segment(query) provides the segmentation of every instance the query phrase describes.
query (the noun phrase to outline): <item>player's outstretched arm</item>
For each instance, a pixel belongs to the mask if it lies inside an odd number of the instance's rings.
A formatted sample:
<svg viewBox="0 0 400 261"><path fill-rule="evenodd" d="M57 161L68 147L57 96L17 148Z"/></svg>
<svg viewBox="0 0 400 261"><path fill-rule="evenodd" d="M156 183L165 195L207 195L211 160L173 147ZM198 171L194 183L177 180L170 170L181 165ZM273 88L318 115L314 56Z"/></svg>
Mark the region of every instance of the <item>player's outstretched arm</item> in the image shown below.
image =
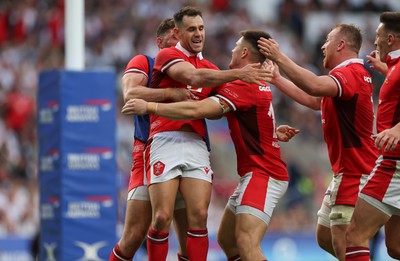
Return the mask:
<svg viewBox="0 0 400 261"><path fill-rule="evenodd" d="M275 62L279 67L287 76L294 84L310 95L320 97L333 97L337 96L338 92L337 86L335 82L331 77L327 76L318 76L309 70L305 69L298 65L288 57L280 51L278 43L273 39L269 39L261 38L258 42L260 50L265 56L267 58Z"/></svg>
<svg viewBox="0 0 400 261"><path fill-rule="evenodd" d="M173 65L165 71L169 76L176 81L195 87L211 87L220 85L229 82L236 80L242 80L246 82L259 84L260 81L268 82L271 79L272 75L270 68L262 68L260 63L246 65L245 67L239 69L223 70L206 69L206 68L197 69L191 64L187 62L180 62Z"/></svg>
<svg viewBox="0 0 400 261"><path fill-rule="evenodd" d="M172 103L161 103L147 102L143 100L139 99L132 99L127 102L122 109L122 114L137 114L135 115L154 114L159 115L167 118L174 119L193 119L212 118L216 117L221 116L224 112L220 104L211 98L209 98L199 101L187 101Z"/></svg>
<svg viewBox="0 0 400 261"><path fill-rule="evenodd" d="M281 91L298 103L315 110L320 110L321 98L312 96L306 93L295 85L295 84L282 76L279 72L279 68L276 64L273 68L273 77L270 82L270 83L276 87Z"/></svg>
<svg viewBox="0 0 400 261"><path fill-rule="evenodd" d="M195 96L190 90L181 88L150 88L146 87L148 77L140 73L127 73L123 76L122 81L123 96L125 103L130 99L143 99L147 101L159 102L168 100L177 101L181 101L191 99L195 99Z"/></svg>

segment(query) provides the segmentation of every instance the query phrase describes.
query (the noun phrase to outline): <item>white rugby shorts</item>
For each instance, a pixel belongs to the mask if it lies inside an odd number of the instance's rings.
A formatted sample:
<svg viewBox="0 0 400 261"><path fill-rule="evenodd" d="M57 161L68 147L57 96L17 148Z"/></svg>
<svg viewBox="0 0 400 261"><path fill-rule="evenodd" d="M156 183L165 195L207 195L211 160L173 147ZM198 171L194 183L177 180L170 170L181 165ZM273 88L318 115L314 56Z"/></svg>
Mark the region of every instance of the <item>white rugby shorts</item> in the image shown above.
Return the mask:
<svg viewBox="0 0 400 261"><path fill-rule="evenodd" d="M145 151L146 174L148 180L148 184L161 183L178 177L185 178L194 178L203 180L212 183L213 173L210 163L209 153L205 142L201 136L196 133L179 131L172 131L168 132L163 132L155 134Z"/></svg>
<svg viewBox="0 0 400 261"><path fill-rule="evenodd" d="M257 217L263 221L268 225L274 209L286 191L289 183L285 181L276 180L266 175L254 173L251 172L241 177L238 185L236 189L229 199L227 205L234 214L244 213L252 215Z"/></svg>

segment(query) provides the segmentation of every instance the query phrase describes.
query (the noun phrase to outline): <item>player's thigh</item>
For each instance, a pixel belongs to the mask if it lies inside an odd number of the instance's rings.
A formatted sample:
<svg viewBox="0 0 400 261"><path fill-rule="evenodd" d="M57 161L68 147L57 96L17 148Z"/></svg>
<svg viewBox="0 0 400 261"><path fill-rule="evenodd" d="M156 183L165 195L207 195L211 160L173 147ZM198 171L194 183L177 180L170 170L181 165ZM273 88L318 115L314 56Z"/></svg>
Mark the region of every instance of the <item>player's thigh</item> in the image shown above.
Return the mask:
<svg viewBox="0 0 400 261"><path fill-rule="evenodd" d="M236 222L235 233L236 237L240 242L240 238L244 237L251 240L251 242L255 244L259 244L263 238L267 230L268 226L263 220L251 214L245 213L238 213L240 214L236 214Z"/></svg>
<svg viewBox="0 0 400 261"><path fill-rule="evenodd" d="M174 179L170 180L160 183L156 183L149 186L148 190L149 190L151 205L152 205L153 215L157 215L161 212L167 215L172 219L176 196L179 186L179 178Z"/></svg>
<svg viewBox="0 0 400 261"><path fill-rule="evenodd" d="M182 178L180 185L180 190L184 199L187 210L188 215L194 212L202 211L207 210L210 202L211 193L212 185L210 182L199 179L193 178Z"/></svg>
<svg viewBox="0 0 400 261"><path fill-rule="evenodd" d="M373 237L382 226L386 223L389 218L389 216L362 198L359 198L356 204L350 224L347 231L347 239L349 244L358 243L356 244L364 243Z"/></svg>
<svg viewBox="0 0 400 261"><path fill-rule="evenodd" d="M391 248L393 249L395 248L400 249L400 243L399 245L400 239L400 216L396 215L393 215L388 221L385 225L385 239L387 248Z"/></svg>
<svg viewBox="0 0 400 261"><path fill-rule="evenodd" d="M331 231L330 227L325 226L320 224L317 224L316 229L316 236L318 244L323 247L330 246L332 245L332 240Z"/></svg>
<svg viewBox="0 0 400 261"><path fill-rule="evenodd" d="M227 247L231 247L236 245L235 238L235 230L232 228L235 228L236 224L235 219L235 215L231 209L227 206L226 205L218 230L218 240L219 244Z"/></svg>
<svg viewBox="0 0 400 261"><path fill-rule="evenodd" d="M150 201L148 200L132 200L128 200L126 207L125 230L131 231L129 233L141 233L146 232L151 222L151 213L152 213Z"/></svg>

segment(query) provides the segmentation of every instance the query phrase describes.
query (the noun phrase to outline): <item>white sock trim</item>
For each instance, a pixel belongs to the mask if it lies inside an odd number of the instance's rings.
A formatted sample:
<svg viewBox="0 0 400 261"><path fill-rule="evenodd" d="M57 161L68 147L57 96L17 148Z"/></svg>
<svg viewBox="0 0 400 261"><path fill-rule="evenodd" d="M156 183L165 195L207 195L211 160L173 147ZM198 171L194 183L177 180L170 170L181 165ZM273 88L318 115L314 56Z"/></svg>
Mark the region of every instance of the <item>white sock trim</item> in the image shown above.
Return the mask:
<svg viewBox="0 0 400 261"><path fill-rule="evenodd" d="M125 259L120 256L116 253L114 247L113 249L113 254L119 259L123 261L132 261L129 259Z"/></svg>

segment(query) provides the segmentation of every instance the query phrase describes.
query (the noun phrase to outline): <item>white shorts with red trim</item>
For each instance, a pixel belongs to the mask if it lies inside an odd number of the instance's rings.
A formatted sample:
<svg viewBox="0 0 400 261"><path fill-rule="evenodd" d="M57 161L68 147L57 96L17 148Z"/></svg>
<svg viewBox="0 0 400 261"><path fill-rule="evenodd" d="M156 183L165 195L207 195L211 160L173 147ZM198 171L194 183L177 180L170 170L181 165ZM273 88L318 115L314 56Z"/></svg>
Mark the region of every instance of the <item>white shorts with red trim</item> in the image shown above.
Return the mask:
<svg viewBox="0 0 400 261"><path fill-rule="evenodd" d="M206 144L201 136L196 133L179 131L172 131L170 132L163 132L155 134L149 143L145 151L145 156L146 172L148 184L161 183L178 177L185 178L194 178L203 180L212 183L213 173L210 163L209 153Z"/></svg>
<svg viewBox="0 0 400 261"><path fill-rule="evenodd" d="M364 187L361 192L363 194L373 198L382 203L395 209L400 210L400 160L386 159L381 156L376 160L376 165L374 169L370 175ZM398 215L398 212L391 210L389 214L394 214Z"/></svg>
<svg viewBox="0 0 400 261"><path fill-rule="evenodd" d="M138 186L129 191L127 199L128 201L131 200L137 200L150 201L150 197L147 186ZM177 194L175 202L174 210L177 210L185 208L185 205L183 197L180 191L178 191Z"/></svg>
<svg viewBox="0 0 400 261"><path fill-rule="evenodd" d="M245 213L258 217L268 225L274 209L279 201L287 190L288 185L288 181L282 181L271 178L269 176L257 173L249 173L240 178L239 184L234 192L231 196L227 204L234 214Z"/></svg>
<svg viewBox="0 0 400 261"><path fill-rule="evenodd" d="M130 191L135 188L140 186L147 185L147 181L145 177L144 162L144 151L146 144L143 142L139 140L135 139L134 142L133 146L132 159L132 165L129 183L128 191Z"/></svg>
<svg viewBox="0 0 400 261"><path fill-rule="evenodd" d="M324 226L329 227L333 225L345 225L349 224L353 213L356 200L358 198L359 192L366 182L369 175L367 174L361 174L359 178L356 178L355 175L344 179L344 174L341 173L334 176L326 191L320 208L317 214L318 218L317 223ZM342 204L338 204L338 199L339 197Z"/></svg>

